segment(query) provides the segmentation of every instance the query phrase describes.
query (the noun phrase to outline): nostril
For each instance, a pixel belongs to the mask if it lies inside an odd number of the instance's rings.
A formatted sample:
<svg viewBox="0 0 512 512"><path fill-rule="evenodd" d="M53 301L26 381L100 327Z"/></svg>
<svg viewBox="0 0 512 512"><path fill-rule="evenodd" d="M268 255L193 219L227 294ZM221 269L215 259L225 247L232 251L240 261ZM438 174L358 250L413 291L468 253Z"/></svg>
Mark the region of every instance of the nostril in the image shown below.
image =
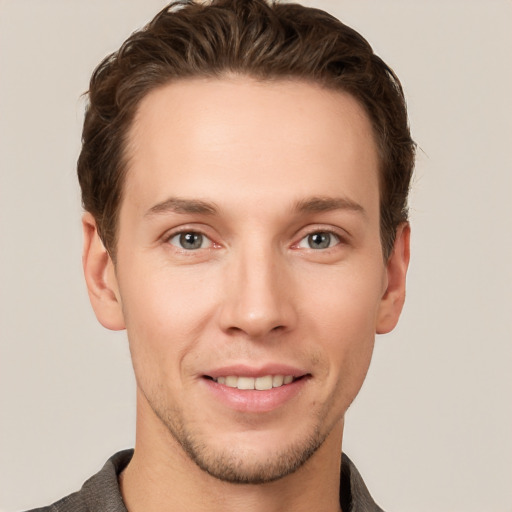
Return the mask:
<svg viewBox="0 0 512 512"><path fill-rule="evenodd" d="M228 333L233 334L239 334L245 332L239 327L233 326L228 328Z"/></svg>

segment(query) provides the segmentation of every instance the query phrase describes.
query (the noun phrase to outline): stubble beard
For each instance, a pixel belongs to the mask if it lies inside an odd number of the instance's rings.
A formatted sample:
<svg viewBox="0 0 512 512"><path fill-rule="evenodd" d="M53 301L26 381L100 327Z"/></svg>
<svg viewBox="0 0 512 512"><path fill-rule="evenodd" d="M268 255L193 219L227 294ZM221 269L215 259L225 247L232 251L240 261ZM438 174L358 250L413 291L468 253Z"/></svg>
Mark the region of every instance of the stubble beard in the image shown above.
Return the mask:
<svg viewBox="0 0 512 512"><path fill-rule="evenodd" d="M177 408L156 407L148 400L149 405L172 437L181 447L186 456L202 470L213 477L221 481L234 484L261 484L273 482L293 473L303 466L321 446L328 436L330 429L325 432L321 432L318 426L320 422L316 421L312 432L293 444L273 451L272 455L263 460L243 451L237 450L237 446L216 448L200 440L201 436L187 428L181 411ZM257 446L253 452L257 453Z"/></svg>

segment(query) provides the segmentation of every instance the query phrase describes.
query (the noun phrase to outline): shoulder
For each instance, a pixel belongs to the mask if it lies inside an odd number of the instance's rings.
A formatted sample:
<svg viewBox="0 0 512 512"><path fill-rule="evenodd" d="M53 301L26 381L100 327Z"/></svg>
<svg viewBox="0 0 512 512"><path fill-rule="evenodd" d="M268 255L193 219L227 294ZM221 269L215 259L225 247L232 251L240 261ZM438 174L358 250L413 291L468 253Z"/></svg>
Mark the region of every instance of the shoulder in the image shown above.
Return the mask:
<svg viewBox="0 0 512 512"><path fill-rule="evenodd" d="M126 512L118 484L118 476L132 458L133 450L125 450L117 453L108 460L100 471L86 481L80 490L63 498L49 506L33 509L26 512L94 512L100 510L104 512Z"/></svg>
<svg viewBox="0 0 512 512"><path fill-rule="evenodd" d="M44 507L33 509L26 512L88 512L89 510L83 500L81 490L63 498L51 505Z"/></svg>
<svg viewBox="0 0 512 512"><path fill-rule="evenodd" d="M351 512L384 512L374 501L363 479L355 466L344 452L342 457L340 491L340 502L342 509Z"/></svg>

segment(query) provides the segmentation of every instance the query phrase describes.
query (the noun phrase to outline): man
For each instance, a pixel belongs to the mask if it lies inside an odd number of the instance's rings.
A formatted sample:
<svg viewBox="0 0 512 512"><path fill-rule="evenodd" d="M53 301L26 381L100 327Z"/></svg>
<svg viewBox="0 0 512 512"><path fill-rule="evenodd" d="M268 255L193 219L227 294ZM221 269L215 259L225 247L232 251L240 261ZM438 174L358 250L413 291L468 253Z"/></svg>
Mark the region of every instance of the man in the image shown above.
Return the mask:
<svg viewBox="0 0 512 512"><path fill-rule="evenodd" d="M403 305L409 253L407 195L415 156L402 91L397 78L360 35L324 12L292 4L269 5L263 0L215 0L206 3L178 2L165 9L98 66L91 80L78 172L85 212L83 265L91 302L98 319L106 328L127 331L137 384L137 429L135 450L118 453L78 492L43 510L62 511L286 510L303 511L379 511L354 466L342 452L344 414L362 386L370 361L376 333L390 332L396 324Z"/></svg>

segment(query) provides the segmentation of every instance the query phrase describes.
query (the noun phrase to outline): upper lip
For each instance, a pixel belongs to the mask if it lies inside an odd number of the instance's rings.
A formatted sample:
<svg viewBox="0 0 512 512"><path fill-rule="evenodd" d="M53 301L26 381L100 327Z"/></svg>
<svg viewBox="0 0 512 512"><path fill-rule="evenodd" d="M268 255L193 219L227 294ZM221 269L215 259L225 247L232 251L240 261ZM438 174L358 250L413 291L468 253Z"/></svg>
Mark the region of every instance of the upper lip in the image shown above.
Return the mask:
<svg viewBox="0 0 512 512"><path fill-rule="evenodd" d="M216 378L226 376L239 376L252 377L256 378L271 375L275 375L292 376L296 378L309 374L308 372L296 367L280 364L267 364L259 366L251 366L243 364L239 364L235 365L225 366L206 371L204 375L209 377Z"/></svg>

